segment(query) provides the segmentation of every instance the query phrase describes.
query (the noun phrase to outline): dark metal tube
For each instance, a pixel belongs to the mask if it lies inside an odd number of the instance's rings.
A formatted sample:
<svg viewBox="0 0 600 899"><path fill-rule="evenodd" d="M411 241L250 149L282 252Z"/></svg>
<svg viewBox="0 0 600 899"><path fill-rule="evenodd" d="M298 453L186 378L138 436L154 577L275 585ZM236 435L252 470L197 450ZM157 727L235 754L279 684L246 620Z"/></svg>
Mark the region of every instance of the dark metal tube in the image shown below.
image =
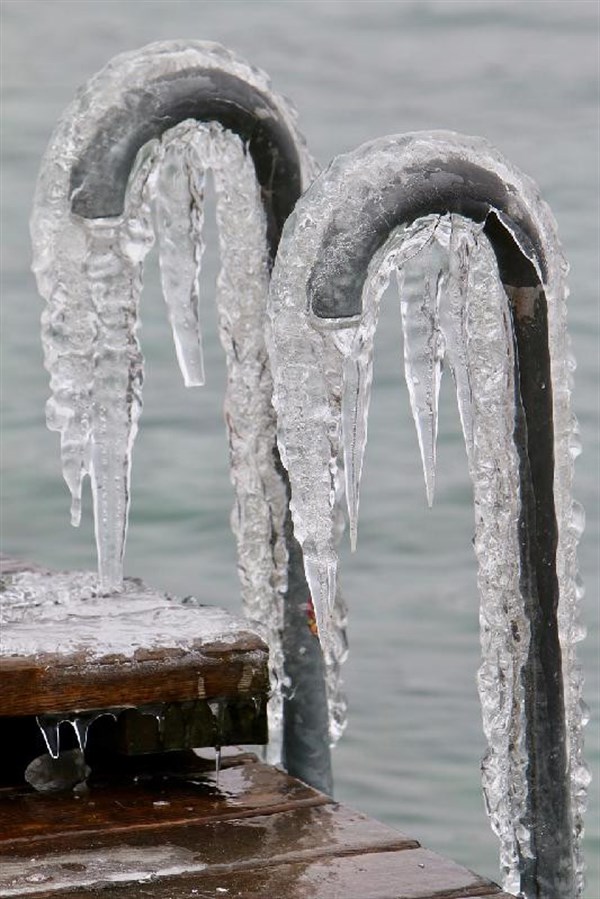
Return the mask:
<svg viewBox="0 0 600 899"><path fill-rule="evenodd" d="M529 655L522 675L525 689L526 741L528 756L528 824L532 834L533 858L521 858L521 888L528 899L571 899L574 895L573 845L561 653L557 622L558 584L556 569L557 526L553 492L554 458L553 413L546 298L539 274L544 279L547 270L544 242L524 202L497 174L445 145L438 156L433 149L426 163L404 163L410 155L411 136L381 139L359 149L361 173L344 198L352 202L351 217L343 199L337 209L334 202L312 264L308 285L312 313L319 318L340 320L361 316L362 292L371 259L395 229L425 215L455 213L482 224L496 254L500 275L512 307L516 354L515 441L520 461L521 516L520 521L521 588L530 630ZM369 164L369 146L375 154L385 145L386 151L394 140L398 143L398 167ZM337 171L340 185L347 170L343 160L340 156ZM335 178L335 162L323 177Z"/></svg>
<svg viewBox="0 0 600 899"><path fill-rule="evenodd" d="M256 169L268 222L268 236L272 254L276 249L284 223L302 191L302 180L298 153L294 138L268 96L235 75L213 68L194 68L162 76L124 94L121 105L108 111L99 121L96 132L72 167L70 180L71 212L86 218L115 217L123 212L127 184L137 153L143 145L186 119L218 122L246 141Z"/></svg>
<svg viewBox="0 0 600 899"><path fill-rule="evenodd" d="M526 209L510 191L497 174L467 160L456 152L440 158L431 158L426 165L405 166L392 175L385 170L383 183L379 172L369 172L368 185L356 190L355 219L351 228L347 228L344 216L340 227L336 210L332 209L329 224L312 269L309 285L312 312L321 318L345 318L360 314L362 290L370 260L395 228L425 215L455 213L478 222L486 222L486 231L495 249L503 282L519 286L537 283L534 269L518 248L508 232L490 212L496 209L508 219L521 244L532 251L544 276L546 268L544 248Z"/></svg>
<svg viewBox="0 0 600 899"><path fill-rule="evenodd" d="M296 140L271 98L240 77L219 69L199 66L149 80L143 87L126 91L119 106L108 110L98 122L96 131L73 165L70 180L71 211L85 218L115 217L122 214L128 181L137 153L144 144L186 119L218 122L244 140L253 159L267 220L267 233L271 262L275 257L283 226L303 190L301 164ZM332 792L328 720L322 656L317 640L307 641L307 628L302 626L300 606L308 600L301 550L289 525L286 535L289 560L288 593L285 599L285 630L283 637L286 670L293 684L284 703L284 756L292 774L328 794ZM282 478L289 491L288 475L278 462ZM278 461L278 451L275 445L273 451Z"/></svg>

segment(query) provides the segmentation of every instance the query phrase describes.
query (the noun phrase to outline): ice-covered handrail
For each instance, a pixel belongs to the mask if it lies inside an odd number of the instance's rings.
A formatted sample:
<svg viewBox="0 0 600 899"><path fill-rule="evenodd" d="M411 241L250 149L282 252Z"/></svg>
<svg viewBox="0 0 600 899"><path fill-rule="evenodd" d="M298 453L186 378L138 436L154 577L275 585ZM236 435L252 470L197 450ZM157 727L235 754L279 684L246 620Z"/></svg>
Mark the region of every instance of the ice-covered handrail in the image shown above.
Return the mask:
<svg viewBox="0 0 600 899"><path fill-rule="evenodd" d="M485 141L442 131L380 138L334 160L303 196L285 227L270 287L270 347L281 456L291 478L293 527L301 545L325 653L336 637L331 618L337 578L335 522L339 459L343 454L351 541L356 543L359 487L366 438L374 337L380 299L393 269L399 273L407 382L424 465L428 499L433 499L438 391L445 358L454 376L475 500L483 656L479 684L489 750L483 764L484 790L492 825L501 839L501 862L507 888L530 897L571 897L581 892L583 879L579 845L588 774L582 759L581 679L573 648L582 635L577 606L582 593L576 566L576 545L582 529L582 512L570 495L573 461L579 450L577 429L569 407L571 359L565 323L566 267L552 215L532 181L519 172Z"/></svg>
<svg viewBox="0 0 600 899"><path fill-rule="evenodd" d="M215 181L222 269L218 282L219 330L227 358L228 378L225 406L236 500L232 523L238 544L238 562L246 614L265 625L275 681L270 707L270 760L281 758L282 683L299 675L297 657L305 658L304 685L297 680L287 704L286 739L294 756L298 727L315 742L311 759L290 770L327 792L332 792L323 665L319 643L310 633L302 558L289 521L287 476L277 456L271 379L264 338L264 323L270 270L285 219L317 169L296 126L296 115L289 102L272 91L268 77L220 45L202 41L167 41L118 56L87 83L63 115L51 139L40 170L31 225L37 286L47 301L42 327L45 362L51 376L52 397L47 406L48 427L60 431L63 473L72 495L72 521L79 523L82 481L89 474L92 486L101 588L107 593L120 587L129 505L132 450L141 409L143 361L136 332L144 259L157 236L163 289L185 384L204 383L198 311L198 279L201 261L205 171L211 168ZM303 617L304 627L290 628L289 616Z"/></svg>
<svg viewBox="0 0 600 899"><path fill-rule="evenodd" d="M289 106L272 92L264 75L218 44L203 42L170 42L151 45L135 55L135 82L121 75L132 64L134 53L117 57L103 73L110 73L111 88L119 88L107 109L100 105L89 124L94 125L71 168L69 189L72 213L88 218L118 217L124 212L126 189L137 154L144 145L185 120L217 122L240 137L247 146L253 161L267 216L271 248L276 249L283 224L306 183L308 157L301 150Z"/></svg>

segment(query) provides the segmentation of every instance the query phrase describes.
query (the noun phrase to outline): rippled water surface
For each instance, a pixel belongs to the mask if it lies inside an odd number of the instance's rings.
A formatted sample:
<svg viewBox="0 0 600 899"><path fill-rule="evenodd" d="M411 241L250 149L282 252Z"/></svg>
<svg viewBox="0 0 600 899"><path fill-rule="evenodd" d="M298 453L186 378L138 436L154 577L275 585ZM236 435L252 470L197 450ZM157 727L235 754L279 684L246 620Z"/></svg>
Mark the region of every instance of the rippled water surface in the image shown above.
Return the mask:
<svg viewBox="0 0 600 899"><path fill-rule="evenodd" d="M3 550L56 567L95 567L90 501L79 531L70 528L67 493L59 474L58 438L44 429L44 404L49 393L39 342L40 303L31 274L27 223L39 161L56 120L79 85L117 53L156 40L185 37L221 41L270 73L275 89L292 97L299 110L301 127L320 163L372 137L404 131L445 128L485 136L537 182L554 210L571 267L570 328L579 364L573 404L582 426L584 454L577 462L575 492L589 513L579 559L587 586L586 615L590 634L580 650L593 717L587 732L587 756L594 774L587 821L588 899L600 896L598 802L598 116L598 7L596 2L476 2L312 2L180 2L173 0L106 2L4 0L3 12L2 491ZM335 755L337 797L416 836L425 844L496 878L496 843L486 823L479 785L479 761L484 747L475 683L479 652L471 498L453 391L442 388L437 498L433 511L426 508L418 451L401 374L402 347L398 304L392 292L385 298L376 347L375 377L357 554L344 551L342 573L350 610L351 655L345 670L351 723ZM233 539L227 524L232 499L221 410L225 374L212 299L217 262L213 225L203 271L207 386L191 392L181 384L154 266L150 266L143 300L141 340L147 363L144 415L134 457L134 488L126 570L152 584L239 610Z"/></svg>

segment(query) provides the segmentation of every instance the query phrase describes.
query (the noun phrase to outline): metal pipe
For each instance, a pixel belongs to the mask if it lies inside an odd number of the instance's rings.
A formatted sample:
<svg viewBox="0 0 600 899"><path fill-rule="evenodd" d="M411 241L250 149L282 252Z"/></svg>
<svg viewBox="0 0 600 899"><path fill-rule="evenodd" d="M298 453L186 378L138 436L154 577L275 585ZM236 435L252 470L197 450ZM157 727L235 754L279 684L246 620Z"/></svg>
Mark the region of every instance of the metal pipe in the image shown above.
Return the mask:
<svg viewBox="0 0 600 899"><path fill-rule="evenodd" d="M516 353L515 442L520 462L520 519L521 593L530 628L529 654L522 675L525 693L528 796L527 823L531 829L532 856L520 859L521 890L528 899L571 899L575 895L572 828L561 654L558 631L557 526L553 494L554 460L553 404L548 335L548 305L544 287L548 266L545 238L528 205L503 176L509 166L485 141L442 132L381 138L335 160L303 198L302 209L328 205L308 271L307 290L314 323L333 318L341 325L361 317L363 288L370 260L395 229L428 214L455 213L482 224L494 249L502 282L512 304Z"/></svg>
<svg viewBox="0 0 600 899"><path fill-rule="evenodd" d="M200 42L165 42L138 51L149 74L142 87L127 88L126 82L116 102L99 114L93 134L73 164L70 173L71 213L89 219L118 217L123 212L127 184L138 151L148 142L188 118L204 122L217 122L243 139L253 160L267 220L268 251L273 263L283 226L303 188L302 154L297 135L273 97L251 82L256 72L219 45ZM332 787L327 705L322 655L318 641L311 636L301 613L309 597L303 570L302 551L294 537L288 514L286 537L289 562L283 641L286 671L292 683L284 698L284 759L290 773L331 795ZM156 76L156 70L164 67L166 56L199 50L204 61ZM287 474L273 445L274 463L289 492ZM212 65L206 65L206 57L212 58Z"/></svg>

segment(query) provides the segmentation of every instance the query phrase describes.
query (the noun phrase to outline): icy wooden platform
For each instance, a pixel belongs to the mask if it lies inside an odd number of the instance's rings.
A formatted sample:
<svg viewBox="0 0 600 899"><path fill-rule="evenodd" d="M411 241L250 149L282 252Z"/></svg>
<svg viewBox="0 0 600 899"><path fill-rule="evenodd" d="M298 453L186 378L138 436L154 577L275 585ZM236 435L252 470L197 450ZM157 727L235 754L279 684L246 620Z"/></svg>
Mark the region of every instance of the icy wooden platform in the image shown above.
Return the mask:
<svg viewBox="0 0 600 899"><path fill-rule="evenodd" d="M194 896L210 899L406 899L458 899L462 897L509 898L491 882L423 848L414 839L335 802L297 780L245 753L225 759L217 784L214 765L195 757L166 775L90 788L87 793L46 796L25 789L0 792L0 897L29 896L38 899L85 899L97 896L101 899L190 899Z"/></svg>
<svg viewBox="0 0 600 899"><path fill-rule="evenodd" d="M122 594L100 595L95 574L88 572L52 572L19 561L2 559L0 570L0 739L11 761L22 769L46 748L34 718L39 715L56 738L65 743L65 726L60 727L60 718L85 727L104 709L114 714L116 725L110 735L103 720L103 748L129 754L236 744L259 744L267 741L266 707L269 689L267 646L245 620L191 598L180 600L157 592L135 579L126 579ZM91 738L100 732L95 724L88 730ZM6 783L6 770L2 770L0 781Z"/></svg>
<svg viewBox="0 0 600 899"><path fill-rule="evenodd" d="M192 700L230 699L264 696L268 690L267 647L244 619L235 617L218 608L201 605L196 601L176 600L148 588L138 580L127 578L123 594L97 595L94 575L87 572L56 573L4 559L1 564L2 590L0 645L0 716L20 716Z"/></svg>

